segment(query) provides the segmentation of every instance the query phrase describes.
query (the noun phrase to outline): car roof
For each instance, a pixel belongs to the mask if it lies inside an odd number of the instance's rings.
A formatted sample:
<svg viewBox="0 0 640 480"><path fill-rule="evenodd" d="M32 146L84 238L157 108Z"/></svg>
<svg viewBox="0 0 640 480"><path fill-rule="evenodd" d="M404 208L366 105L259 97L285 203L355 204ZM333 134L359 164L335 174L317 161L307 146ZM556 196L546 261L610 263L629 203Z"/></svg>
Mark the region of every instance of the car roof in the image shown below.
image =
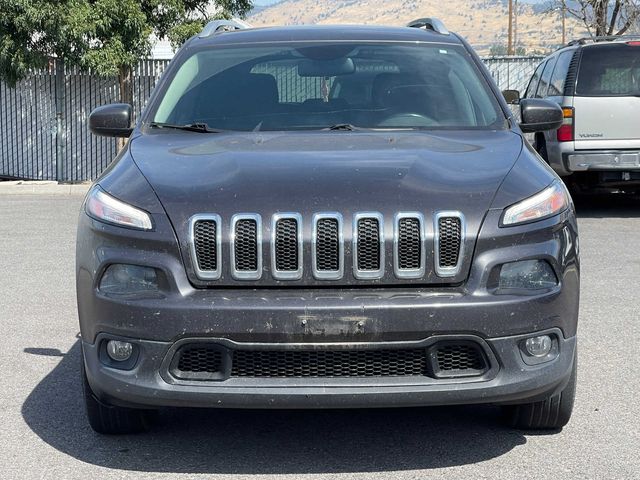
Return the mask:
<svg viewBox="0 0 640 480"><path fill-rule="evenodd" d="M194 45L214 45L279 42L330 41L343 41L422 42L428 42L461 45L460 39L454 34L443 34L422 28L394 27L371 25L303 25L301 26L291 26L252 28L216 33L205 37L195 36L190 43Z"/></svg>
<svg viewBox="0 0 640 480"><path fill-rule="evenodd" d="M609 38L597 41L593 41L592 39L583 39L575 40L559 48L554 52L544 57L543 62L552 57L568 51L573 51L586 49L603 48L617 46L631 42L637 42L639 37L635 36L622 36L615 38Z"/></svg>
<svg viewBox="0 0 640 480"><path fill-rule="evenodd" d="M625 44L631 42L636 42L640 39L640 35L621 35L619 36L608 36L591 38L587 37L574 40L563 46L558 50L563 50L569 48L591 48L604 47L614 45Z"/></svg>

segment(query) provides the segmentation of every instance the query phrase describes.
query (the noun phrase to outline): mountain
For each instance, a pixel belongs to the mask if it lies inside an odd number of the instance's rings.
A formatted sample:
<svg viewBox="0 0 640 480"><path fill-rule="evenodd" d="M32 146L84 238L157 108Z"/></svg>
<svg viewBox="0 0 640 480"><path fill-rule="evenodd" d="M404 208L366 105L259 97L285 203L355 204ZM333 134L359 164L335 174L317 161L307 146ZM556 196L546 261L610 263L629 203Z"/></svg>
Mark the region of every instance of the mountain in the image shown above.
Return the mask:
<svg viewBox="0 0 640 480"><path fill-rule="evenodd" d="M506 46L508 33L508 15L507 2L503 0L294 0L283 0L277 3L267 6L249 16L248 21L256 26L270 25L317 24L371 24L404 25L415 18L426 17L436 17L442 20L449 29L458 33L467 38L480 54L488 54L492 46ZM546 8L541 8L541 2L523 3L518 1L516 46L524 48L525 53L542 53L556 48L561 43L562 33L562 22L558 12L546 13ZM575 19L567 17L566 22L567 32L566 36L568 40L586 35L584 29Z"/></svg>

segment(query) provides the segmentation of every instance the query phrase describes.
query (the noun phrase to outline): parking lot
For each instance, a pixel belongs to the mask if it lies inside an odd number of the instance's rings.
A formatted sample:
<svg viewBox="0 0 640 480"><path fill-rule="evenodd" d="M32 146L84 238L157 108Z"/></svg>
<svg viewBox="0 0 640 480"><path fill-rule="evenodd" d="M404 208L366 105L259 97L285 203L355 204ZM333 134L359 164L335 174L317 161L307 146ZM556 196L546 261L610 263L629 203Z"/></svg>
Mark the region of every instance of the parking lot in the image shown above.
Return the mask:
<svg viewBox="0 0 640 480"><path fill-rule="evenodd" d="M619 479L640 477L640 370L638 364L640 329L640 198L602 197L578 198L582 263L579 376L577 401L572 422L562 432L549 434L530 433L508 429L499 424L499 409L487 406L394 410L318 411L311 412L191 410L162 412L160 424L145 436L101 437L91 430L84 417L78 368L80 360L74 286L74 249L76 220L82 196L6 196L0 196L0 317L4 331L0 339L0 363L3 368L3 387L0 393L0 445L0 477L5 478L154 478L166 476L190 478L203 473L216 478L255 478L262 475L277 478L526 478Z"/></svg>

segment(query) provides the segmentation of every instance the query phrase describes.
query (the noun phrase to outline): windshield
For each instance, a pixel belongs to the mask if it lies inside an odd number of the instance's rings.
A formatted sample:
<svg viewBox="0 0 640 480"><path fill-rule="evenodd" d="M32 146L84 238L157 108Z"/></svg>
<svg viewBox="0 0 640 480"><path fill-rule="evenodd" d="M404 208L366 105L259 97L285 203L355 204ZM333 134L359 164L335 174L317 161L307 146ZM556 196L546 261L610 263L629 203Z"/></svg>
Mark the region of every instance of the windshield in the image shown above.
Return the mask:
<svg viewBox="0 0 640 480"><path fill-rule="evenodd" d="M273 130L374 128L387 129L401 128L430 129L493 129L505 127L505 117L488 85L463 47L446 44L409 44L306 43L264 46L253 45L203 49L186 58L169 80L159 96L160 100L150 114L151 121L157 124L185 125L204 124L212 129L244 131Z"/></svg>
<svg viewBox="0 0 640 480"><path fill-rule="evenodd" d="M640 95L640 46L635 41L630 44L602 45L583 49L576 89L576 94L582 96L633 96Z"/></svg>

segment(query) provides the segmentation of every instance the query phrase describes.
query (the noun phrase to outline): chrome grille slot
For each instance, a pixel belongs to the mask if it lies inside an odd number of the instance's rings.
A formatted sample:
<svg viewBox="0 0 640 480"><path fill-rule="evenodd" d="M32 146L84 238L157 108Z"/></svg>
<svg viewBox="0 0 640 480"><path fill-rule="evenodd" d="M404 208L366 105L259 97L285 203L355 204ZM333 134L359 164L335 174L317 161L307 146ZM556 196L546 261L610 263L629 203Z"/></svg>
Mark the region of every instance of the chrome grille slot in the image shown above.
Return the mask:
<svg viewBox="0 0 640 480"><path fill-rule="evenodd" d="M303 269L302 254L302 220L300 215L295 213L277 214L273 216L272 223L272 240L271 245L272 273L274 278L279 279L288 279L292 280L301 278Z"/></svg>
<svg viewBox="0 0 640 480"><path fill-rule="evenodd" d="M370 279L381 278L384 274L384 239L383 218L381 214L377 213L361 213L354 216L353 241L354 271L354 277L361 279Z"/></svg>
<svg viewBox="0 0 640 480"><path fill-rule="evenodd" d="M262 274L262 248L261 217L256 214L239 214L232 217L232 240L231 244L232 262L232 274L234 278L242 280L247 279L259 279Z"/></svg>
<svg viewBox="0 0 640 480"><path fill-rule="evenodd" d="M465 232L464 217L460 212L438 212L435 217L435 228L437 233L435 237L435 266L436 272L440 277L455 276L459 271L463 252Z"/></svg>
<svg viewBox="0 0 640 480"><path fill-rule="evenodd" d="M197 276L201 279L208 280L215 280L220 278L221 268L221 224L220 217L215 214L210 214L206 215L197 215L190 218L189 227L190 246L193 266Z"/></svg>
<svg viewBox="0 0 640 480"><path fill-rule="evenodd" d="M340 279L343 275L344 266L343 253L342 218L339 214L333 213L320 213L313 216L313 223L312 268L314 277L318 279Z"/></svg>
<svg viewBox="0 0 640 480"><path fill-rule="evenodd" d="M398 213L395 218L394 233L394 263L395 273L398 278L419 278L425 275L424 219L421 213Z"/></svg>

